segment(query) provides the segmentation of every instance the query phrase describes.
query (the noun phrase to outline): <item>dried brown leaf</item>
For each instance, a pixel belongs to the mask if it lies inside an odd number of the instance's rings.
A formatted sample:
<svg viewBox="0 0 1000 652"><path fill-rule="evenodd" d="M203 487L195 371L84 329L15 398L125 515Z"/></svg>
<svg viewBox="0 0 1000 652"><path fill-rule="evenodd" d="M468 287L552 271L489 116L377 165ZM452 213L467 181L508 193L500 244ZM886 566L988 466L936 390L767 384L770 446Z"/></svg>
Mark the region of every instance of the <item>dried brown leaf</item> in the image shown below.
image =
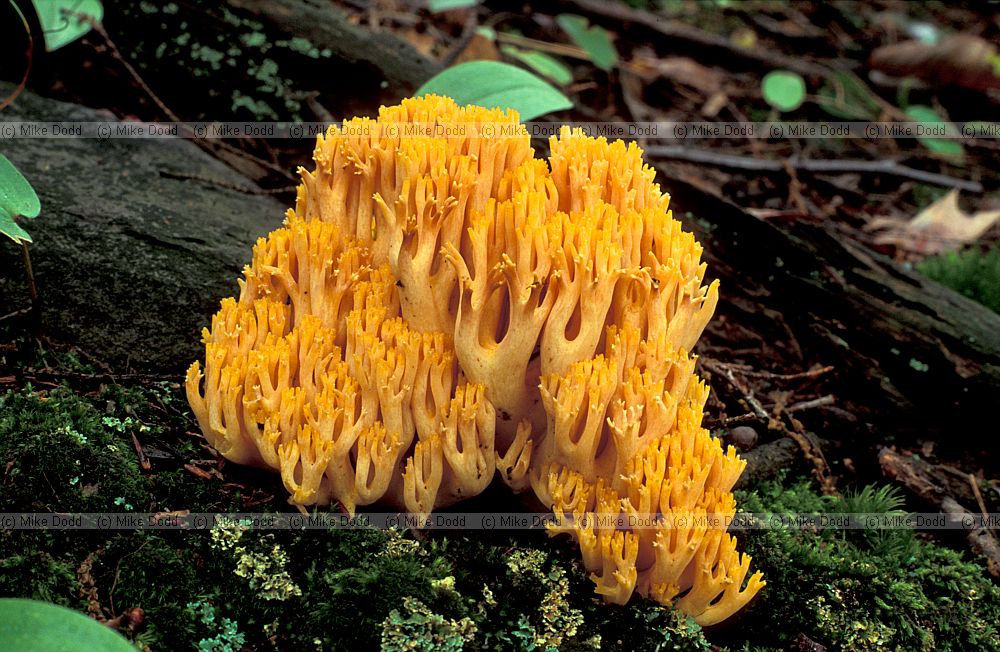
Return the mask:
<svg viewBox="0 0 1000 652"><path fill-rule="evenodd" d="M870 56L870 66L896 77L915 76L937 86L947 86L952 85L982 91L993 88L1000 88L1000 77L996 74L993 63L998 55L996 46L979 37L966 34L959 34L946 38L934 45L916 41L907 41L878 48Z"/></svg>
<svg viewBox="0 0 1000 652"><path fill-rule="evenodd" d="M981 211L971 215L964 212L958 205L958 192L957 188L924 209L909 222L900 222L890 219L873 220L868 226L869 230L887 229L873 239L875 244L896 246L906 251L928 255L957 249L978 239L995 223L1000 219L1000 210Z"/></svg>

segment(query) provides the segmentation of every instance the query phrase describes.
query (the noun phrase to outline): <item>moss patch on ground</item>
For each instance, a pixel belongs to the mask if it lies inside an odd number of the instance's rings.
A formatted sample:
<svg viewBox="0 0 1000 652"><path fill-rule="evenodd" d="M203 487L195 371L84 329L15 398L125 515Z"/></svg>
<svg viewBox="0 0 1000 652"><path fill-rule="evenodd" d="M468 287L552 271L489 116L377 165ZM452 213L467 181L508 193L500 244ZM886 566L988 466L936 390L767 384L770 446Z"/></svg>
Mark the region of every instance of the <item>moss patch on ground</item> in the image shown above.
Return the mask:
<svg viewBox="0 0 1000 652"><path fill-rule="evenodd" d="M598 650L708 651L785 649L800 633L835 650L923 650L999 649L1000 593L976 566L950 550L915 537L911 532L816 531L786 528L747 531L745 545L769 583L752 605L730 622L708 632L676 612L640 598L625 606L604 605L595 595L572 544L539 531L418 533L364 529L256 531L228 518L209 531L0 531L0 597L35 597L83 611L97 606L108 619L136 606L145 610L145 624L131 638L153 650ZM178 386L167 384L141 388L103 387L82 395L61 387L42 391L30 388L0 395L0 463L4 468L0 504L6 512L168 511L185 509L217 512L286 510L280 499L260 501L230 476L245 470L205 464L208 454L192 431ZM899 507L892 493L871 490L836 500L820 497L806 482L766 482L737 500L745 512L891 511ZM139 464L133 436L152 459L148 471Z"/></svg>
<svg viewBox="0 0 1000 652"><path fill-rule="evenodd" d="M911 530L816 530L788 527L751 530L746 547L769 584L742 618L743 634L754 641L786 648L799 632L832 650L872 652L878 650L1000 650L1000 589L986 577L981 567L964 559L962 554L919 537ZM821 497L807 480L764 482L754 490L737 495L737 503L745 513L799 514L840 513L890 513L899 511L902 501L891 490L867 488L840 498Z"/></svg>

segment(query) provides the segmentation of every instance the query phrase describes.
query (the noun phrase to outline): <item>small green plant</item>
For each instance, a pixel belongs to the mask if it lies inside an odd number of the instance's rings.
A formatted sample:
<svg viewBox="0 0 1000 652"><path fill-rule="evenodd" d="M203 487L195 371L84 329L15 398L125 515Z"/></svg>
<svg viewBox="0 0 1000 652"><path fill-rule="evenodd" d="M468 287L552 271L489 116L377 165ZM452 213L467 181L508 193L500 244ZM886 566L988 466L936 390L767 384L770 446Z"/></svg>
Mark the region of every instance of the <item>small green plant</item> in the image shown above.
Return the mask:
<svg viewBox="0 0 1000 652"><path fill-rule="evenodd" d="M920 272L938 282L989 308L995 312L1000 313L1000 250L994 248L984 252L976 247L960 252L949 252L929 257L917 264L917 268Z"/></svg>
<svg viewBox="0 0 1000 652"><path fill-rule="evenodd" d="M570 84L573 80L573 75L571 69L557 59L543 52L532 50L524 50L511 45L502 45L501 50L504 54L517 60L531 68L536 72L558 84L564 86Z"/></svg>
<svg viewBox="0 0 1000 652"><path fill-rule="evenodd" d="M783 112L793 111L801 106L805 99L806 91L806 85L802 76L794 72L786 70L776 70L769 73L762 79L761 88L765 101L774 108Z"/></svg>
<svg viewBox="0 0 1000 652"><path fill-rule="evenodd" d="M416 91L415 96L435 94L451 97L460 105L473 104L491 108L495 107L512 108L518 111L521 120L529 120L547 113L571 108L573 104L566 96L543 80L527 71L509 64L493 61L472 61L448 68L432 78Z"/></svg>
<svg viewBox="0 0 1000 652"><path fill-rule="evenodd" d="M91 30L91 22L81 17L85 16L95 21L100 21L103 17L103 6L100 0L32 0L43 32L46 49L50 52L58 49L82 37Z"/></svg>
<svg viewBox="0 0 1000 652"><path fill-rule="evenodd" d="M31 236L16 222L16 218L34 218L38 216L41 209L38 197L34 189L28 181L13 164L4 155L0 154L0 232L20 244L33 242Z"/></svg>
<svg viewBox="0 0 1000 652"><path fill-rule="evenodd" d="M186 604L187 608L195 618L212 630L219 632L211 637L200 640L197 646L198 652L237 652L243 649L245 642L245 635L239 631L237 623L229 618L223 617L217 623L215 607L204 601L197 601Z"/></svg>
<svg viewBox="0 0 1000 652"><path fill-rule="evenodd" d="M30 256L27 244L32 241L31 237L15 220L19 217L31 219L39 215L41 208L39 198L30 183L4 155L0 154L0 232L21 246L33 313L37 317L39 301L33 274Z"/></svg>
<svg viewBox="0 0 1000 652"><path fill-rule="evenodd" d="M905 110L906 115L915 122L920 124L926 133L940 133L944 135L959 135L958 130L955 125L945 119L932 107L920 105L911 105ZM918 141L931 152L953 158L961 158L965 152L959 140L955 140L936 135L922 135L917 137Z"/></svg>
<svg viewBox="0 0 1000 652"><path fill-rule="evenodd" d="M558 16L556 20L559 25L570 37L576 45L585 51L594 65L604 71L610 71L620 59L609 32L600 26L589 25L588 20L584 17L572 14L563 14Z"/></svg>

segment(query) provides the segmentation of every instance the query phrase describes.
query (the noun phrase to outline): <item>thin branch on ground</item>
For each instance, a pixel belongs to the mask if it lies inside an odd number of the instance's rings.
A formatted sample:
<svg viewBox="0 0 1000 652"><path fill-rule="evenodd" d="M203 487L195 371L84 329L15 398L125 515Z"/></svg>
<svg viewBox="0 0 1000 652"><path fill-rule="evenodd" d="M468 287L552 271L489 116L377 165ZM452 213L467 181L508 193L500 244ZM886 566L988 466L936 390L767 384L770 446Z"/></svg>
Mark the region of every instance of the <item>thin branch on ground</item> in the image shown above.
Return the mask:
<svg viewBox="0 0 1000 652"><path fill-rule="evenodd" d="M822 452L806 435L803 426L781 405L773 406L776 413L767 411L755 396L752 389L736 376L737 372L742 375L743 371L721 362L709 359L702 362L705 368L721 375L740 395L744 402L751 410L753 415L768 424L768 428L779 432L796 442L805 458L813 467L813 472L823 492L828 495L837 495L837 490L829 467ZM787 425L782 418L788 421Z"/></svg>
<svg viewBox="0 0 1000 652"><path fill-rule="evenodd" d="M681 146L653 146L645 147L645 153L652 158L670 159L754 172L786 172L786 165L797 171L819 174L881 174L914 180L919 182L978 193L985 190L980 182L955 178L947 175L914 169L889 159L873 161L843 159L831 160L816 160L793 157L783 160L761 159Z"/></svg>
<svg viewBox="0 0 1000 652"><path fill-rule="evenodd" d="M623 4L608 2L604 0L574 0L573 4L590 13L603 17L640 25L670 39L675 42L692 44L720 51L731 56L766 65L769 68L782 68L794 71L807 76L826 76L830 71L825 67L799 58L791 57L763 48L748 48L735 45L725 36L709 33L691 26L659 16L651 12L633 9Z"/></svg>

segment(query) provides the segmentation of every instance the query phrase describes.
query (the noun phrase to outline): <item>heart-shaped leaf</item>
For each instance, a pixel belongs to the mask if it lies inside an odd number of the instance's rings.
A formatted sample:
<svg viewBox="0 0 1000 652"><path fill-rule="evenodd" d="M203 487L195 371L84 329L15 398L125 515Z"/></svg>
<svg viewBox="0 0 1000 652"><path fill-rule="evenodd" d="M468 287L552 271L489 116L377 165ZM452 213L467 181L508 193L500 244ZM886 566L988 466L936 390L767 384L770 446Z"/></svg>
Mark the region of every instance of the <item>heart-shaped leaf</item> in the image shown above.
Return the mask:
<svg viewBox="0 0 1000 652"><path fill-rule="evenodd" d="M557 17L557 22L576 44L587 53L594 65L603 70L608 71L618 62L619 57L609 32L600 26L590 26L588 20L582 16L571 14L562 14Z"/></svg>
<svg viewBox="0 0 1000 652"><path fill-rule="evenodd" d="M0 154L0 232L17 242L25 241L32 242L29 234L15 222L14 217L19 216L27 218L35 218L40 212L40 200L31 185L20 172L4 155Z"/></svg>
<svg viewBox="0 0 1000 652"><path fill-rule="evenodd" d="M765 101L774 108L784 112L792 111L800 107L805 98L806 90L805 82L801 75L787 70L777 70L769 73L763 78L761 87Z"/></svg>
<svg viewBox="0 0 1000 652"><path fill-rule="evenodd" d="M78 39L91 30L90 23L82 19L80 15L88 16L96 21L102 21L104 11L102 3L98 0L32 0L43 32L46 50L52 52Z"/></svg>
<svg viewBox="0 0 1000 652"><path fill-rule="evenodd" d="M37 217L40 212L40 201L34 189L28 181L13 164L4 155L0 154L0 208L9 214L29 218Z"/></svg>
<svg viewBox="0 0 1000 652"><path fill-rule="evenodd" d="M28 242L32 242L31 236L22 228L16 223L11 215L2 209L0 209L0 233L12 239L15 243Z"/></svg>
<svg viewBox="0 0 1000 652"><path fill-rule="evenodd" d="M948 134L958 134L957 128L938 114L932 107L921 105L912 105L906 111L906 115L919 123L929 131L942 131ZM964 149L959 141L928 135L916 137L918 141L931 152L951 157L963 157Z"/></svg>
<svg viewBox="0 0 1000 652"><path fill-rule="evenodd" d="M414 95L436 94L450 97L460 104L473 104L490 108L513 108L519 113L521 120L530 120L544 114L573 107L572 102L564 95L546 82L529 72L513 65L492 61L470 61L449 68L431 78Z"/></svg>
<svg viewBox="0 0 1000 652"><path fill-rule="evenodd" d="M550 55L541 52L530 50L523 50L509 45L505 45L500 48L503 53L520 61L542 75L561 85L569 85L573 80L572 71L564 64Z"/></svg>
<svg viewBox="0 0 1000 652"><path fill-rule="evenodd" d="M65 652L135 652L135 648L126 640L110 628L82 614L57 605L33 600L0 598L0 649L24 652L50 652L54 650Z"/></svg>

